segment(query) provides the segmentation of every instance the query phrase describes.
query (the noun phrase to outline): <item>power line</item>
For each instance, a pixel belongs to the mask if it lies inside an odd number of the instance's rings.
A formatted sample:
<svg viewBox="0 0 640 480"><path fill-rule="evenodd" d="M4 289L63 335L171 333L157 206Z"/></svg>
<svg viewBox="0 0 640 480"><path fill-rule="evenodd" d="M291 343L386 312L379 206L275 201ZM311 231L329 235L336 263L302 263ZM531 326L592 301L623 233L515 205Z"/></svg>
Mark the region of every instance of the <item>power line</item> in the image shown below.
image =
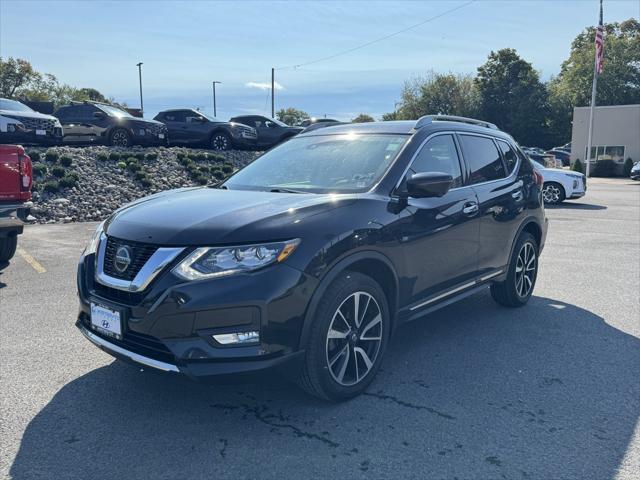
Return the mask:
<svg viewBox="0 0 640 480"><path fill-rule="evenodd" d="M293 68L294 69L304 66L313 64L329 60L352 52L401 34L430 22L444 16L466 7L478 0L470 0L465 3L434 16L403 29L356 46L336 53L328 56L323 57L307 62L281 67L277 67L276 70L281 70Z"/></svg>

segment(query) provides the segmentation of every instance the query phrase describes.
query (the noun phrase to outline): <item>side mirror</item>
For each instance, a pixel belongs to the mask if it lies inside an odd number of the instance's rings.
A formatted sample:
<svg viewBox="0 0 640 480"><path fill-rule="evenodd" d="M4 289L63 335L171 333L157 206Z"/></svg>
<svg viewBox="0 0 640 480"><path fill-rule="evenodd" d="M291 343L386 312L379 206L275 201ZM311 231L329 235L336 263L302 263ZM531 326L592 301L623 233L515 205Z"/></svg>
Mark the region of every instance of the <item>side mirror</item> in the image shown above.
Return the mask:
<svg viewBox="0 0 640 480"><path fill-rule="evenodd" d="M453 179L451 175L441 172L425 172L411 175L407 180L406 185L408 196L416 198L441 197L447 193L451 186Z"/></svg>
<svg viewBox="0 0 640 480"><path fill-rule="evenodd" d="M93 112L93 117L97 119L104 119L106 118L106 114L104 112L100 111L95 111L97 112Z"/></svg>

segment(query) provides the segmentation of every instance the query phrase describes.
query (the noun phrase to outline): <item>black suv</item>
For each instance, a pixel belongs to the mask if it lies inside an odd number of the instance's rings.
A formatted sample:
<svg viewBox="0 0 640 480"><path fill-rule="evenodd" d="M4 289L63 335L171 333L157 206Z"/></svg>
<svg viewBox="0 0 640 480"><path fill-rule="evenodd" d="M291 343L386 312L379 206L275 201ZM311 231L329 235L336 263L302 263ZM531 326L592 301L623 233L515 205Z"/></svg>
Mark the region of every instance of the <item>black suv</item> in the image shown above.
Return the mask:
<svg viewBox="0 0 640 480"><path fill-rule="evenodd" d="M257 144L258 148L268 149L293 137L302 131L303 127L290 126L278 120L271 118L258 115L248 115L244 116L238 116L230 119L230 122L238 123L249 126L255 129L258 135Z"/></svg>
<svg viewBox="0 0 640 480"><path fill-rule="evenodd" d="M15 100L0 98L0 143L4 144L27 143L32 143L42 145L55 145L62 143L63 133L61 124L55 117L37 112L21 102Z"/></svg>
<svg viewBox="0 0 640 480"><path fill-rule="evenodd" d="M154 119L167 125L169 137L172 144L183 145L205 146L220 151L228 150L234 148L243 148L250 149L256 147L257 134L255 129L238 123L225 122L193 109L173 109L160 112Z"/></svg>
<svg viewBox="0 0 640 480"><path fill-rule="evenodd" d="M99 226L81 259L77 276L80 302L77 326L90 341L114 356L151 369L183 374L195 379L276 371L294 376L306 390L324 399L343 400L362 392L374 377L395 327L489 286L495 301L511 308L525 305L532 293L548 226L541 197L542 180L511 137L490 124L457 117L428 116L416 121L383 122L334 126L299 136L266 153L220 185L164 192L121 208Z"/></svg>
<svg viewBox="0 0 640 480"><path fill-rule="evenodd" d="M54 114L62 123L64 131L64 143L87 144L97 143L120 147L128 147L133 145L150 146L167 145L167 129L165 125L154 120L147 120L133 116L124 110L115 106L94 102L73 102L69 105L60 107Z"/></svg>

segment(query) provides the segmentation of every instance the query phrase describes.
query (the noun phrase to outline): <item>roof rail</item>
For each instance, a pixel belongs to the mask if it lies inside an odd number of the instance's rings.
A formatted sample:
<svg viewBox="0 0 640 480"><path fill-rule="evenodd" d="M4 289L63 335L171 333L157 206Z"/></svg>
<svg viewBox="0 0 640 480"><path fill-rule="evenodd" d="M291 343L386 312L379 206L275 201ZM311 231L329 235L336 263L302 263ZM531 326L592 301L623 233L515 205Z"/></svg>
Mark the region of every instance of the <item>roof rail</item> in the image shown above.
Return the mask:
<svg viewBox="0 0 640 480"><path fill-rule="evenodd" d="M488 122L480 120L465 117L448 115L426 115L418 119L416 123L414 128L418 129L430 124L435 121L445 121L465 123L480 126L487 128L499 130L495 124Z"/></svg>
<svg viewBox="0 0 640 480"><path fill-rule="evenodd" d="M82 104L95 104L102 105L111 106L111 104L104 102L95 101L91 100L71 100L70 103L75 105Z"/></svg>

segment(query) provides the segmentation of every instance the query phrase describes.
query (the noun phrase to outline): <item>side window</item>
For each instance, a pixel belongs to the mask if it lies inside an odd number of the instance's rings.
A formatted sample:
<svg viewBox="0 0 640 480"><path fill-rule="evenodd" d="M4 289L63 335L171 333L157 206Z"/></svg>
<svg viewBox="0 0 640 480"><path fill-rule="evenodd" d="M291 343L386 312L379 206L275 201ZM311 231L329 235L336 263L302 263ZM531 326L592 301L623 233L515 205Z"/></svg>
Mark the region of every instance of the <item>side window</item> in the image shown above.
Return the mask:
<svg viewBox="0 0 640 480"><path fill-rule="evenodd" d="M241 117L234 119L231 121L252 127L256 127L255 120L251 117Z"/></svg>
<svg viewBox="0 0 640 480"><path fill-rule="evenodd" d="M452 135L438 135L427 142L422 148L412 163L410 170L412 173L427 172L441 172L450 174L453 178L451 188L462 187L462 176L458 154Z"/></svg>
<svg viewBox="0 0 640 480"><path fill-rule="evenodd" d="M93 119L93 112L98 111L93 105L81 105L75 107L74 118L82 119L86 120Z"/></svg>
<svg viewBox="0 0 640 480"><path fill-rule="evenodd" d="M261 128L265 126L265 122L261 119L257 119L252 122L254 124L255 128Z"/></svg>
<svg viewBox="0 0 640 480"><path fill-rule="evenodd" d="M184 111L171 111L166 113L165 112L164 118L166 121L173 122L184 122L185 120L185 115Z"/></svg>
<svg viewBox="0 0 640 480"><path fill-rule="evenodd" d="M55 116L60 119L65 119L70 117L69 114L69 108L71 107L61 107L60 109L56 111Z"/></svg>
<svg viewBox="0 0 640 480"><path fill-rule="evenodd" d="M516 153L511 146L506 142L498 139L498 144L502 152L504 160L505 160L508 174L512 173L517 163L517 157Z"/></svg>
<svg viewBox="0 0 640 480"><path fill-rule="evenodd" d="M495 180L506 177L505 169L499 153L492 139L485 137L476 136L461 134L460 139L465 159L470 171L470 183L475 184Z"/></svg>

